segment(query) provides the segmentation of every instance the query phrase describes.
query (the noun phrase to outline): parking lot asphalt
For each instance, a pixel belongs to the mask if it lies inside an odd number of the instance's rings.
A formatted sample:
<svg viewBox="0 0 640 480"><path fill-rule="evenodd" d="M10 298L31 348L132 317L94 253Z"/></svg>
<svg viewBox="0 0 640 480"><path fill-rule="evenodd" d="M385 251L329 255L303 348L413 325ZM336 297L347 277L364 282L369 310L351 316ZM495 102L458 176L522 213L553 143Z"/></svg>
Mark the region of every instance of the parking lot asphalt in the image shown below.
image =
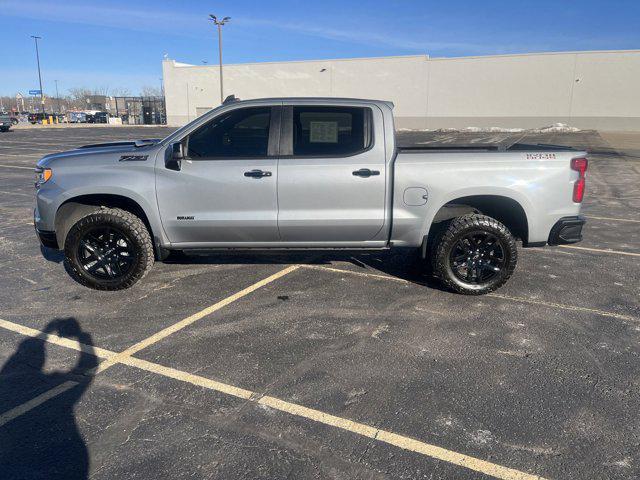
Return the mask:
<svg viewBox="0 0 640 480"><path fill-rule="evenodd" d="M396 254L192 255L157 264L142 282L122 292L96 292L77 285L64 271L61 254L41 253L32 225L33 167L42 155L90 143L165 136L173 129L160 127L21 129L0 135L0 474L3 479L245 478L434 479L630 479L640 477L640 133L496 133L400 132L400 143L541 143L573 146L591 151L584 211L588 221L584 241L574 246L521 249L518 269L504 288L484 297L467 297L443 291L419 270L410 255Z"/></svg>

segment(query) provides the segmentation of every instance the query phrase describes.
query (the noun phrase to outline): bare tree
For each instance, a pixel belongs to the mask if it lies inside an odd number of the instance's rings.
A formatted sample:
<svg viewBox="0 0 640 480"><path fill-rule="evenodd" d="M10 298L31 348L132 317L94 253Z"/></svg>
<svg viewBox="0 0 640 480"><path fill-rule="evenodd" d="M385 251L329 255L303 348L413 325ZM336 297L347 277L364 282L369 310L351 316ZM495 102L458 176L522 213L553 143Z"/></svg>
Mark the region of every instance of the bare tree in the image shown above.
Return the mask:
<svg viewBox="0 0 640 480"><path fill-rule="evenodd" d="M129 89L125 87L116 87L111 90L111 94L112 96L123 97L131 96L131 93Z"/></svg>
<svg viewBox="0 0 640 480"><path fill-rule="evenodd" d="M93 90L93 95L99 95L108 96L109 94L109 86L102 86L98 87L95 87Z"/></svg>
<svg viewBox="0 0 640 480"><path fill-rule="evenodd" d="M146 97L157 96L161 96L162 94L160 88L152 86L146 85L142 87L140 91L140 95Z"/></svg>

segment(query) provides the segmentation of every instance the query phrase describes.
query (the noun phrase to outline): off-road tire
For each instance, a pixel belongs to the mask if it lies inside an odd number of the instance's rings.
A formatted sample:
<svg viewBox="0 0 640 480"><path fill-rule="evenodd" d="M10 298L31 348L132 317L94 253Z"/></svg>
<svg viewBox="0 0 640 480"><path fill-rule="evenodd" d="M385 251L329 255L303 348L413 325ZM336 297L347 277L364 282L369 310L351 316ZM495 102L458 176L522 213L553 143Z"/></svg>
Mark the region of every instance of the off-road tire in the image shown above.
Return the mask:
<svg viewBox="0 0 640 480"><path fill-rule="evenodd" d="M133 214L124 210L116 208L102 208L81 218L72 226L67 235L64 246L64 252L65 256L64 263L65 268L72 278L83 285L96 290L119 290L131 287L145 276L153 266L154 260L154 250L150 234L142 220ZM121 232L127 236L136 252L135 262L125 274L115 279L101 279L91 275L83 268L78 256L78 246L81 239L88 230L97 226L107 226Z"/></svg>
<svg viewBox="0 0 640 480"><path fill-rule="evenodd" d="M505 283L514 272L517 262L517 247L515 239L505 225L493 218L478 214L469 214L453 219L436 234L431 251L431 259L433 272L447 288L459 293L469 295L480 295L489 293L497 289ZM454 273L450 260L451 252L461 238L475 232L486 232L496 237L500 242L504 255L504 265L500 272L493 278L485 282L475 283L462 280Z"/></svg>

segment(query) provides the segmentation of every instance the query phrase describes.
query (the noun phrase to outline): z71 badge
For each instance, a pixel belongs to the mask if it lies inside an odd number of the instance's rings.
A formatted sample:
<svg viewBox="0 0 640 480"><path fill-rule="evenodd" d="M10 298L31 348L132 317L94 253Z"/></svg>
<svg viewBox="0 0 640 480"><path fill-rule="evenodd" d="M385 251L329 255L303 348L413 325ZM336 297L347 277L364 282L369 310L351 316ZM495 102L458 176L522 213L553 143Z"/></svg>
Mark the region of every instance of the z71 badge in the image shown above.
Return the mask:
<svg viewBox="0 0 640 480"><path fill-rule="evenodd" d="M146 161L148 157L148 155L122 155L119 160L120 162L131 161Z"/></svg>

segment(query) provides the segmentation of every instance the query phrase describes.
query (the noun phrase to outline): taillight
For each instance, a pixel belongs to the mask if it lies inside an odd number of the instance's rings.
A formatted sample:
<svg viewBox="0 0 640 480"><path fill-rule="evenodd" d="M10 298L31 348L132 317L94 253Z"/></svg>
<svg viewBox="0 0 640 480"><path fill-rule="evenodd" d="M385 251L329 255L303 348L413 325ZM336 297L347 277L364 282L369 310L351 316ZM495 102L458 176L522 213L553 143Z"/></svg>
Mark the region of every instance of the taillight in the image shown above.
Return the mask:
<svg viewBox="0 0 640 480"><path fill-rule="evenodd" d="M574 183L573 198L573 202L578 203L582 202L584 195L586 183L585 175L588 167L588 160L585 158L575 158L571 160L571 169L578 172L579 176L578 180Z"/></svg>

